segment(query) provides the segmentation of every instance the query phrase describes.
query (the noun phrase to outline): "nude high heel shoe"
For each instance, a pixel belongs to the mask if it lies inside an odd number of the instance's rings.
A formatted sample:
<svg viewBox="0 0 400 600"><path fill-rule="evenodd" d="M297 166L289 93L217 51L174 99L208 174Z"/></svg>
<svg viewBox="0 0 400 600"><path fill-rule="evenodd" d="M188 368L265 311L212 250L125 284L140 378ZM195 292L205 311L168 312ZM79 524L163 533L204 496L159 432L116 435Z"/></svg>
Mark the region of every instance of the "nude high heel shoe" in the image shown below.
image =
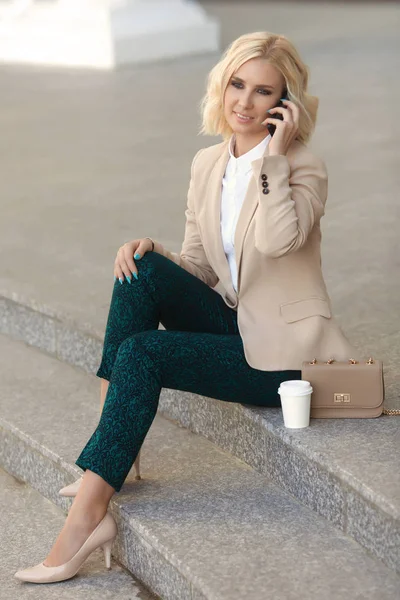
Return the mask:
<svg viewBox="0 0 400 600"><path fill-rule="evenodd" d="M75 497L77 493L81 483L83 475L81 477L71 484L60 489L59 495L66 497ZM136 473L135 480L141 480L142 478L140 472L140 454L141 450L140 450L134 463Z"/></svg>
<svg viewBox="0 0 400 600"><path fill-rule="evenodd" d="M100 547L103 548L107 570L111 568L111 550L113 542L117 535L117 526L114 519L110 513L107 511L105 516L74 556L67 562L59 566L53 567L46 566L42 563L27 569L15 572L14 577L21 581L36 583L48 583L64 581L73 577L78 571L90 554Z"/></svg>

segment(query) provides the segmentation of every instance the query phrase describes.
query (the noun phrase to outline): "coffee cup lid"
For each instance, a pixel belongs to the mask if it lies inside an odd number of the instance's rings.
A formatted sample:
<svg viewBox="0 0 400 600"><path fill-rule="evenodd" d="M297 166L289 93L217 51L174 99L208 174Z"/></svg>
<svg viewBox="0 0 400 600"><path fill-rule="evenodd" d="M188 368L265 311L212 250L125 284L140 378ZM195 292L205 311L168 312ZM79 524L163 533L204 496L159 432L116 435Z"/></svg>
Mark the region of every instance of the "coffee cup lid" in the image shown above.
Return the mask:
<svg viewBox="0 0 400 600"><path fill-rule="evenodd" d="M301 380L288 380L281 383L277 393L288 393L286 394L294 393L297 395L305 395L313 391L313 389L309 381Z"/></svg>

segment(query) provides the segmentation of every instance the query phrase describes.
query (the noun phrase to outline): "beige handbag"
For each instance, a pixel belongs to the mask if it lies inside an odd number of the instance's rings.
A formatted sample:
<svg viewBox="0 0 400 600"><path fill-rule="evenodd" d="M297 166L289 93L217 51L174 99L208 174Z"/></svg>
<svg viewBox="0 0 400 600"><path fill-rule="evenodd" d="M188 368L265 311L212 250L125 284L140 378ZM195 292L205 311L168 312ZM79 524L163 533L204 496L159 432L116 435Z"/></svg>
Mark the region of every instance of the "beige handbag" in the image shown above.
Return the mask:
<svg viewBox="0 0 400 600"><path fill-rule="evenodd" d="M382 361L371 358L365 362L359 362L350 358L348 362L335 361L332 357L327 362L319 361L315 358L310 362L306 361L302 363L302 379L310 382L313 389L311 397L311 410L310 417L315 418L372 418L380 416L381 414L400 415L400 410L392 409L384 409L383 405L385 396L383 369Z"/></svg>

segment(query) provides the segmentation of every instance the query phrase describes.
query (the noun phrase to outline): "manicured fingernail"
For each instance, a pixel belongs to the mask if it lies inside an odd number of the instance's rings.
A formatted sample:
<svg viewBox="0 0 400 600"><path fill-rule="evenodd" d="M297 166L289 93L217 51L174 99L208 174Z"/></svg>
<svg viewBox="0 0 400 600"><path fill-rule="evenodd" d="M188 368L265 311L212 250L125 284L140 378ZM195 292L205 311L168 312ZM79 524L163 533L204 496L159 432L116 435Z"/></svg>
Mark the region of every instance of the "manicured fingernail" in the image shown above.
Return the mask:
<svg viewBox="0 0 400 600"><path fill-rule="evenodd" d="M117 279L115 275L114 278L114 283L115 283Z"/></svg>
<svg viewBox="0 0 400 600"><path fill-rule="evenodd" d="M141 257L142 256L138 253L134 255L134 259L140 259Z"/></svg>
<svg viewBox="0 0 400 600"><path fill-rule="evenodd" d="M272 112L272 109L268 109L267 112L270 113Z"/></svg>
<svg viewBox="0 0 400 600"><path fill-rule="evenodd" d="M126 277L128 281L130 285L131 283L131 278L128 276L126 276Z"/></svg>
<svg viewBox="0 0 400 600"><path fill-rule="evenodd" d="M123 279L121 278L119 278L120 285L121 284L123 283Z"/></svg>
<svg viewBox="0 0 400 600"><path fill-rule="evenodd" d="M282 98L280 99L281 101L288 100L286 98Z"/></svg>
<svg viewBox="0 0 400 600"><path fill-rule="evenodd" d="M133 278L134 276L137 281L138 277L137 273L133 273Z"/></svg>

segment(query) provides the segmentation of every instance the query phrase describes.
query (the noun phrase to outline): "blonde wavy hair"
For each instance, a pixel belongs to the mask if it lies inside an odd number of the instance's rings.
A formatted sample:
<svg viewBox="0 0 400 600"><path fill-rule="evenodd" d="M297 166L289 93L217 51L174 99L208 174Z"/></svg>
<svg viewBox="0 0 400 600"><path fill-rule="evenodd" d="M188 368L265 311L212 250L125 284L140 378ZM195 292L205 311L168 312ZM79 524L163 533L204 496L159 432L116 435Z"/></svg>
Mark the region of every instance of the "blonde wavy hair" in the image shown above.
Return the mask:
<svg viewBox="0 0 400 600"><path fill-rule="evenodd" d="M283 75L288 99L293 101L299 108L300 112L299 121L299 131L296 139L306 144L309 140L315 127L319 102L318 98L307 93L309 70L301 58L295 47L285 36L268 32L255 32L248 34L244 34L231 43L225 51L220 61L213 67L208 76L207 83L207 91L200 104L200 109L202 116L202 123L199 133L206 135L222 135L224 141L232 136L233 131L225 119L223 106L225 91L233 74L238 70L243 63L253 58L264 58Z"/></svg>

